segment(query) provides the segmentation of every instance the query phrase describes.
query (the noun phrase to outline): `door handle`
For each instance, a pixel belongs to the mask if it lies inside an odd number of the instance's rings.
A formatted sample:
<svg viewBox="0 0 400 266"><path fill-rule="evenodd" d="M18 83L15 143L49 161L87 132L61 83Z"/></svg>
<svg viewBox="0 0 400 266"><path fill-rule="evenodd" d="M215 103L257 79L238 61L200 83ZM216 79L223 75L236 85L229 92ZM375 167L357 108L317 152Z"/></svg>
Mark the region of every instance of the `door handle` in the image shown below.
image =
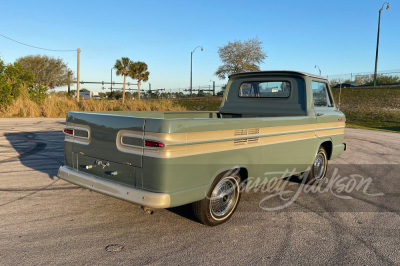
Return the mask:
<svg viewBox="0 0 400 266"><path fill-rule="evenodd" d="M317 118L319 116L323 116L323 114L321 113L316 113Z"/></svg>

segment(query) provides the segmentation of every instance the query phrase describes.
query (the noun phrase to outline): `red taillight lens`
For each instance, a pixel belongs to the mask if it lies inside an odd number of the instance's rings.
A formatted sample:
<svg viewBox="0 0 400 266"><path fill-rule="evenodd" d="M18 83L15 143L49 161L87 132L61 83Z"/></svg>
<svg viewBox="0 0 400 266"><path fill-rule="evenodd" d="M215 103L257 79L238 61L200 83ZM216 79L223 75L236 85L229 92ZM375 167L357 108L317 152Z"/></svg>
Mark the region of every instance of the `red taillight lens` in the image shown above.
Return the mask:
<svg viewBox="0 0 400 266"><path fill-rule="evenodd" d="M73 135L74 134L74 130L72 129L64 129L64 133L69 135Z"/></svg>
<svg viewBox="0 0 400 266"><path fill-rule="evenodd" d="M163 148L165 145L163 143L154 141L146 140L145 141L145 146L148 147L152 147Z"/></svg>

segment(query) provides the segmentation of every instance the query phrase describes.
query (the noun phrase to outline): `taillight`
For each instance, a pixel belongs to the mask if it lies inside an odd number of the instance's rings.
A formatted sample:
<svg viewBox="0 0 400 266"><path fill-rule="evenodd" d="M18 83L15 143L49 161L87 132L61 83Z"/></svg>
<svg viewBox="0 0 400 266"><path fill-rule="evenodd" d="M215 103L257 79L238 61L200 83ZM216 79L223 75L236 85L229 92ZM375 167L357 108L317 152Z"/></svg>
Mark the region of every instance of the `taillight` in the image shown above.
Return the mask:
<svg viewBox="0 0 400 266"><path fill-rule="evenodd" d="M64 131L65 134L73 136L74 134L74 130L72 129L65 128Z"/></svg>
<svg viewBox="0 0 400 266"><path fill-rule="evenodd" d="M163 143L149 140L145 140L145 146L147 147L151 147L162 148L166 146Z"/></svg>

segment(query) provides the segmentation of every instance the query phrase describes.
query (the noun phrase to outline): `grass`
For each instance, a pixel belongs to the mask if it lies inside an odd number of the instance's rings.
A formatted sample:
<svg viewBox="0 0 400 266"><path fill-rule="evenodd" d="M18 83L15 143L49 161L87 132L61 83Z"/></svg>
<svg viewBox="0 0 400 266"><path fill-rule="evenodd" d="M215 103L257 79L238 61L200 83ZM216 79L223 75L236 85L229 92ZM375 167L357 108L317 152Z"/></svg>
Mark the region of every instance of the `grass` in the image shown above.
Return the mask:
<svg viewBox="0 0 400 266"><path fill-rule="evenodd" d="M222 101L222 96L220 97L209 97L189 98L180 98L174 99L174 102L187 109L187 110L196 111L217 111Z"/></svg>
<svg viewBox="0 0 400 266"><path fill-rule="evenodd" d="M0 107L0 118L25 117L65 117L69 111L183 111L187 109L169 100L143 100L139 101L135 100L126 100L123 106L122 102L117 100L84 100L77 102L74 100L64 99L60 99L55 96L51 95L46 99L43 106L31 101L26 95L22 95L17 99L16 99L12 105L5 107Z"/></svg>
<svg viewBox="0 0 400 266"><path fill-rule="evenodd" d="M355 121L356 122L350 122L346 123L346 127L360 129L369 129L382 131L391 132L400 132L400 123L392 122L362 122L364 121L359 122Z"/></svg>
<svg viewBox="0 0 400 266"><path fill-rule="evenodd" d="M346 88L342 89L340 109L346 116L346 124L348 127L387 131L394 132L400 132L400 86L387 86L383 87L374 87ZM339 89L332 89L337 106L339 101Z"/></svg>

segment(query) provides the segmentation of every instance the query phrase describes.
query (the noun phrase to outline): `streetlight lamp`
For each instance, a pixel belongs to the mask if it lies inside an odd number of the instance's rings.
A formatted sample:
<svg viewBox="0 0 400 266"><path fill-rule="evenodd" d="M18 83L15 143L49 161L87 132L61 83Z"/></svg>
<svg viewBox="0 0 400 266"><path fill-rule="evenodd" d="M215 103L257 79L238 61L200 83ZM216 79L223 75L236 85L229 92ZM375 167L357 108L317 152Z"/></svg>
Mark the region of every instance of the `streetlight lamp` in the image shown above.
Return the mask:
<svg viewBox="0 0 400 266"><path fill-rule="evenodd" d="M318 65L314 65L316 66L314 67L319 69L319 76L321 76L321 71Z"/></svg>
<svg viewBox="0 0 400 266"><path fill-rule="evenodd" d="M376 55L375 63L374 78L374 86L376 86L377 72L377 67L378 55L379 43L380 25L381 12L385 4L387 5L386 10L389 10L389 4L388 2L384 2L381 9L379 11L378 27L377 38Z"/></svg>
<svg viewBox="0 0 400 266"><path fill-rule="evenodd" d="M190 96L192 96L192 59L193 53L194 53L196 49L200 47L201 49L201 51L203 51L203 47L201 46L197 46L191 53L191 63L190 78Z"/></svg>

